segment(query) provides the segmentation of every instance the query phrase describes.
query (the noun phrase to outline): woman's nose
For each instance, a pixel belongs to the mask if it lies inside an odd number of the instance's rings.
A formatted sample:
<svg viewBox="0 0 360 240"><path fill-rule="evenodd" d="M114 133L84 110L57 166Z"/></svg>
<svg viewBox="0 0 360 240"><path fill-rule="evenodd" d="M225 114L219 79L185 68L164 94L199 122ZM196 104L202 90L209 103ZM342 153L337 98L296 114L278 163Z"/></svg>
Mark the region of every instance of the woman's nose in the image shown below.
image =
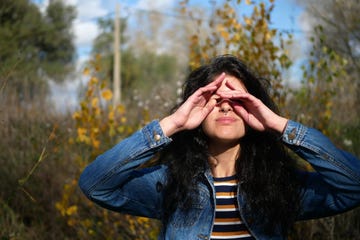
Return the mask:
<svg viewBox="0 0 360 240"><path fill-rule="evenodd" d="M222 99L218 104L218 105L220 108L220 112L222 112L226 114L227 112L232 111L231 100L229 99Z"/></svg>

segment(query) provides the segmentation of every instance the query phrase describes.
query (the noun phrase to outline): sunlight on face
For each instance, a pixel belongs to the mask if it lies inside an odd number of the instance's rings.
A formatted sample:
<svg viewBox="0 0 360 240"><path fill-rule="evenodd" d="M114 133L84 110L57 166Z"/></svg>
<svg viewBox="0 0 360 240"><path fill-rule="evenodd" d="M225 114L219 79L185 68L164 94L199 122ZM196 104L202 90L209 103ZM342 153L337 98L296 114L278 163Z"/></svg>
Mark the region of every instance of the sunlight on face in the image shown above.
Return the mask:
<svg viewBox="0 0 360 240"><path fill-rule="evenodd" d="M227 75L221 85L212 97L214 99L217 101L217 104L210 114L206 117L202 124L203 129L205 134L209 137L210 141L217 143L231 143L238 142L245 134L245 126L244 122L239 115L235 113L233 108L234 104L242 104L234 99L221 99L217 93L222 92L229 92L236 91L245 92L247 91L243 83L238 79L230 75Z"/></svg>

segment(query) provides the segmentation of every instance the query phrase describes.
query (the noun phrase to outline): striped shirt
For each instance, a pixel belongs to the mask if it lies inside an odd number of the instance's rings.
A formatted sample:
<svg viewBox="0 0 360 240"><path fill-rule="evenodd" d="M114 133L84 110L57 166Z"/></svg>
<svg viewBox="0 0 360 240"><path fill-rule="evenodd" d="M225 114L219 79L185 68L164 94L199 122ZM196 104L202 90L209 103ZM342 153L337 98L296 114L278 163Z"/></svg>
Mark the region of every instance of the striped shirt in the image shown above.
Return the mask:
<svg viewBox="0 0 360 240"><path fill-rule="evenodd" d="M214 182L216 193L216 201L215 220L211 236L211 240L253 240L256 239L252 237L245 224L241 221L239 209L237 199L237 181L235 176L230 176L232 177L214 178Z"/></svg>

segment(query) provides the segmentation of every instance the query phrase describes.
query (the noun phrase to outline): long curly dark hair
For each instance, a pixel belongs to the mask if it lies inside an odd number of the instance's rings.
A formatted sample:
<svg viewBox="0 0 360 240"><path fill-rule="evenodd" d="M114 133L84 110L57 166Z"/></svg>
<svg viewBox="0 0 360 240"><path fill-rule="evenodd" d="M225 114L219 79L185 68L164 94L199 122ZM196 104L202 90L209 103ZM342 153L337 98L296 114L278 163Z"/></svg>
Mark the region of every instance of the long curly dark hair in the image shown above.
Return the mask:
<svg viewBox="0 0 360 240"><path fill-rule="evenodd" d="M267 219L264 230L271 231L280 224L284 234L291 227L299 210L299 184L294 175L294 163L276 134L268 131L260 132L248 128L245 136L239 140L241 147L239 157L236 161L236 174L247 202L253 212L263 217L260 221ZM204 178L204 173L208 167L208 158L207 139L200 126L196 129L179 132L172 137L173 141L160 157L164 163L168 165L168 180L165 190L166 198L164 202L165 214L165 223L177 207L190 208L198 181ZM231 55L222 55L214 58L209 64L200 67L190 73L184 85L182 101L174 110L199 88L208 84L223 72L241 80L249 92L260 100L273 111L278 113L278 110L268 93L271 86L267 80L256 76L242 61Z"/></svg>

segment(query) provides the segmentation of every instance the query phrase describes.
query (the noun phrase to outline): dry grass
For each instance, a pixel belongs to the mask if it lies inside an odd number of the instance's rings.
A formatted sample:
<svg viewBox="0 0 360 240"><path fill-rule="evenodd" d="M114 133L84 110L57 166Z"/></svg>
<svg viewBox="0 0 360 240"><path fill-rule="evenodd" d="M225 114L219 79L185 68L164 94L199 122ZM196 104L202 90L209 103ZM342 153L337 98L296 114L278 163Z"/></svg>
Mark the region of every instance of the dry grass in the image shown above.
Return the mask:
<svg viewBox="0 0 360 240"><path fill-rule="evenodd" d="M68 233L65 224L55 208L55 203L60 197L61 191L68 174L71 169L69 161L71 150L65 148L71 126L71 117L55 115L37 107L30 107L26 109L2 104L1 112L0 143L0 179L1 183L0 200L0 239L64 239Z"/></svg>

